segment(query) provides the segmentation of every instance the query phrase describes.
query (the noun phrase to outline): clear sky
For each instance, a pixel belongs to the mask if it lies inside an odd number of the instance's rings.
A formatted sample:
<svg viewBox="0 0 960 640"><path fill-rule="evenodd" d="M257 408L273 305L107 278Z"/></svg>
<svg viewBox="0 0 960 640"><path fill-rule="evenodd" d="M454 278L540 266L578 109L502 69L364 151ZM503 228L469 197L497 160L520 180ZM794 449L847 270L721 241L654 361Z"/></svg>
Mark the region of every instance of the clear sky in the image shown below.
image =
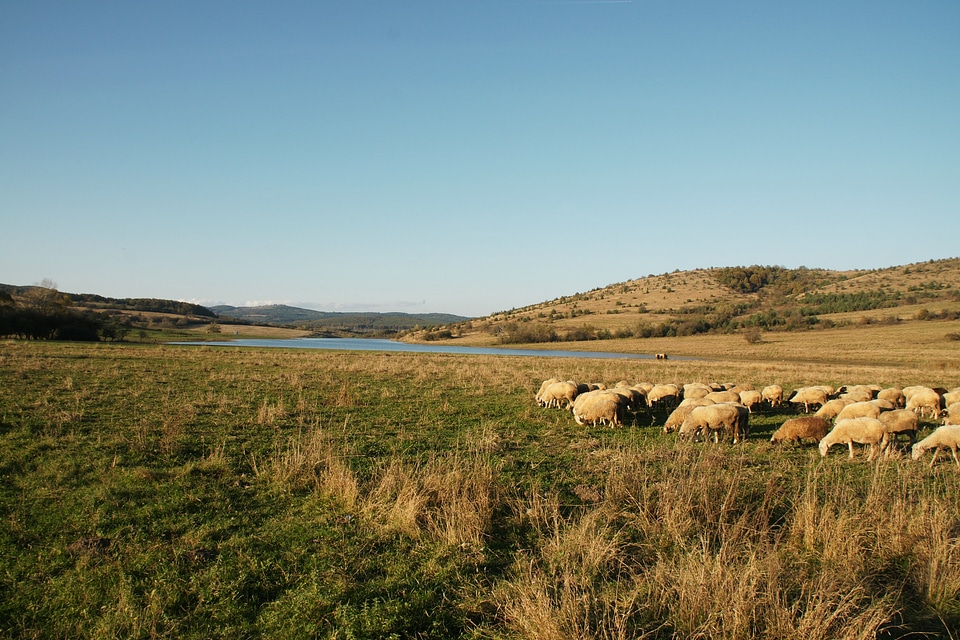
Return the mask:
<svg viewBox="0 0 960 640"><path fill-rule="evenodd" d="M0 283L23 285L52 279L62 291L120 297L152 297L237 305L279 303L329 310L440 312L479 316L675 269L758 264L842 269L882 267L960 255L960 2L857 0L785 2L610 0L401 0L273 2L144 0L135 2L3 0L0 17Z"/></svg>

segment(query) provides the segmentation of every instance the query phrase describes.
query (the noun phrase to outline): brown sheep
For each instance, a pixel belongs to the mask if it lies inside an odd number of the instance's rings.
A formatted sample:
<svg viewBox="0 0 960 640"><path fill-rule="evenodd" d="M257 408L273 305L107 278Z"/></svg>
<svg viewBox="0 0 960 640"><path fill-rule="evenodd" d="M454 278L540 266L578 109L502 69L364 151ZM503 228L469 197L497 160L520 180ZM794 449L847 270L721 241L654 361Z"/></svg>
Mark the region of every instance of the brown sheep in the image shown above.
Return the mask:
<svg viewBox="0 0 960 640"><path fill-rule="evenodd" d="M779 443L794 439L799 446L803 438L812 439L818 442L830 431L830 423L825 419L814 416L805 416L786 420L774 433L771 438L770 443Z"/></svg>

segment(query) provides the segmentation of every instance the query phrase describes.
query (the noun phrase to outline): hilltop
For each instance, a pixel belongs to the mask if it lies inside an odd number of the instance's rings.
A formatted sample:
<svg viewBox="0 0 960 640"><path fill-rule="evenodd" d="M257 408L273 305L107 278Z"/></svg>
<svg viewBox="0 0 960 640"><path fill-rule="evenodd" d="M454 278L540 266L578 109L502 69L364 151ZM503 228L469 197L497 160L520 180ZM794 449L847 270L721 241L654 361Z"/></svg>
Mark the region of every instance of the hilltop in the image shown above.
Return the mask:
<svg viewBox="0 0 960 640"><path fill-rule="evenodd" d="M960 257L871 270L840 271L806 268L790 269L774 266L727 267L674 272L637 278L527 306L497 313L488 317L410 333L405 337L410 340L440 340L474 344L523 343L688 336L697 334L760 331L788 331L882 322L896 323L916 319L960 317Z"/></svg>

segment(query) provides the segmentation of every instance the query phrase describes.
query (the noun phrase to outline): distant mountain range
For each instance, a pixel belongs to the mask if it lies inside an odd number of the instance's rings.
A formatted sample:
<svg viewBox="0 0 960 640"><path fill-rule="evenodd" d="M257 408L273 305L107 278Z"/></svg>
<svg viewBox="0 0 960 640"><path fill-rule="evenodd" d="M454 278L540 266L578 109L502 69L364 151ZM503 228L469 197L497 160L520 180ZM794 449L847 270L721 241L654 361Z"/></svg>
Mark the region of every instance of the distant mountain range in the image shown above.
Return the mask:
<svg viewBox="0 0 960 640"><path fill-rule="evenodd" d="M396 312L387 313L365 312L325 312L283 305L271 305L252 307L238 307L226 305L209 307L217 316L255 324L294 325L300 328L316 330L345 330L365 332L372 331L391 331L407 330L419 327L430 327L465 321L469 318L452 314L433 313L411 314Z"/></svg>

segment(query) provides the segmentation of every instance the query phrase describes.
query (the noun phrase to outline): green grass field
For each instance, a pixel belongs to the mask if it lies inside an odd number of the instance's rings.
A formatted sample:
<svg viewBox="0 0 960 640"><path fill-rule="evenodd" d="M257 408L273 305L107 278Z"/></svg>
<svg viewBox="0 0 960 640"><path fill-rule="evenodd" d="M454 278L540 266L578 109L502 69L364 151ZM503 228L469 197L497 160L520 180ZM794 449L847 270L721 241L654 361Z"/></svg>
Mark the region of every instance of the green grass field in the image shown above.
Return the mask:
<svg viewBox="0 0 960 640"><path fill-rule="evenodd" d="M554 376L592 382L776 382L788 389L804 383L960 384L960 372L880 365L608 360L266 350L144 344L75 344L7 341L0 345L0 635L15 638L782 638L960 637L960 468L944 457L934 466L901 456L868 463L861 451L853 462L838 448L823 460L814 446L773 448L768 437L790 412L754 414L750 439L740 445L680 442L661 430L665 412L640 413L619 429L577 427L568 411L536 407L533 396L542 379Z"/></svg>

